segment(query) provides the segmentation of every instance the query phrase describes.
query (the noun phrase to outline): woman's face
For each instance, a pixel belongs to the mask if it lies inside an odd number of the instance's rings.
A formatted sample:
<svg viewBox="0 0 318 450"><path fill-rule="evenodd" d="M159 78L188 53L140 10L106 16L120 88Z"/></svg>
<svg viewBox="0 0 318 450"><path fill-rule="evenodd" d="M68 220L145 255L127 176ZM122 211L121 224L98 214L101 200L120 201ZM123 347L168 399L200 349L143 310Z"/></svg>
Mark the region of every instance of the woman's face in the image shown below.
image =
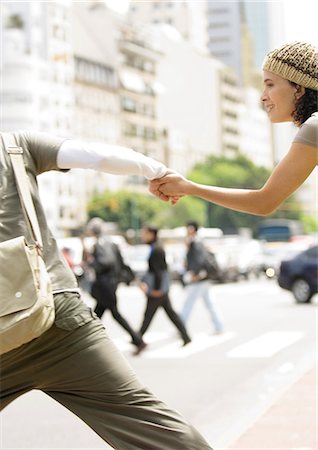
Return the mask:
<svg viewBox="0 0 318 450"><path fill-rule="evenodd" d="M299 89L287 80L271 72L264 70L263 81L264 79L264 90L261 97L262 102L271 122L273 123L293 121L292 113L293 113L295 109L296 99L301 97Z"/></svg>

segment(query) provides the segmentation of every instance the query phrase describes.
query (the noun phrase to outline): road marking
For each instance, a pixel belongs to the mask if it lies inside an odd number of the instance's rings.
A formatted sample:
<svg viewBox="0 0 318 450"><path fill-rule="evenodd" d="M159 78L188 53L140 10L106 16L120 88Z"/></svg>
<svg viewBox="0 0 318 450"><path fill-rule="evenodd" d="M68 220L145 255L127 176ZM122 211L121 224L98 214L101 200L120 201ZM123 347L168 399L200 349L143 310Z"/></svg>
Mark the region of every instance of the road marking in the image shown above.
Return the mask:
<svg viewBox="0 0 318 450"><path fill-rule="evenodd" d="M125 338L112 338L113 343L115 344L118 349L122 352L130 351L135 349L134 345L131 342L128 337L123 337ZM159 332L149 332L144 335L144 339L147 344L151 344L159 342L167 338L167 333Z"/></svg>
<svg viewBox="0 0 318 450"><path fill-rule="evenodd" d="M152 359L181 359L186 358L192 355L203 351L209 348L217 345L221 343L225 342L234 337L235 334L231 332L227 332L220 335L208 335L203 333L196 335L190 343L184 347L182 347L182 343L178 341L173 342L158 349L146 351L142 353L142 357Z"/></svg>
<svg viewBox="0 0 318 450"><path fill-rule="evenodd" d="M297 332L274 331L265 334L233 349L226 355L231 358L267 358L272 356L280 351L284 348L291 345L302 338L304 334L303 332Z"/></svg>
<svg viewBox="0 0 318 450"><path fill-rule="evenodd" d="M163 333L146 333L144 338L148 345L147 349L142 352L139 357L150 359L182 359L205 350L208 348L218 345L231 339L236 335L232 331L218 335L209 335L202 333L195 336L189 344L182 348L182 341L178 339L168 343L168 344L162 343L160 346L160 342L167 339L167 334ZM133 350L134 348L130 342L122 338L112 339L118 349L122 352L128 352ZM151 350L152 345L159 347Z"/></svg>

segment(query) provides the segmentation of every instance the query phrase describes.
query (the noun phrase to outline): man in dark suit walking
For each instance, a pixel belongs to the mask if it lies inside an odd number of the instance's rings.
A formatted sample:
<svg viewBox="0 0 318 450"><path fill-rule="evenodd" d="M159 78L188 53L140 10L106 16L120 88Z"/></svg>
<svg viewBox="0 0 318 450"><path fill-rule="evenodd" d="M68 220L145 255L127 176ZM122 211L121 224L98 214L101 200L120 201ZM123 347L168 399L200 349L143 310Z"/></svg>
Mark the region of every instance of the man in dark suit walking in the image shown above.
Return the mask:
<svg viewBox="0 0 318 450"><path fill-rule="evenodd" d="M148 271L140 284L141 289L144 291L147 297L147 304L142 325L139 332L141 336L146 332L157 310L161 306L164 310L169 318L179 331L183 341L183 345L187 345L191 340L181 319L172 307L169 297L169 277L164 248L160 244L157 239L158 232L158 228L152 225L145 225L142 229L142 240L150 246L150 252L148 260Z"/></svg>

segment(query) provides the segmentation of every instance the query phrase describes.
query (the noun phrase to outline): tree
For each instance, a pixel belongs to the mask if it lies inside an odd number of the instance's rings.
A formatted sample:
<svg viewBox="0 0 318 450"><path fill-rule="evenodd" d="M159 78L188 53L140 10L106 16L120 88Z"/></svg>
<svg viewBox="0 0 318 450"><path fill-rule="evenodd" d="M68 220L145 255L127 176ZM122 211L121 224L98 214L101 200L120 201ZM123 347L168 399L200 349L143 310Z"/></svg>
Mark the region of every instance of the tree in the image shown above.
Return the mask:
<svg viewBox="0 0 318 450"><path fill-rule="evenodd" d="M120 230L126 230L130 228L137 229L139 228L141 223L148 222L153 218L160 206L159 201L149 201L150 196L138 193L131 193L127 191L120 191L116 192L108 192L100 194L92 198L88 205L88 212L89 218L95 217L99 217L108 222L116 222Z"/></svg>
<svg viewBox="0 0 318 450"><path fill-rule="evenodd" d="M148 194L144 194L125 191L120 191L116 192L107 192L94 196L88 204L88 218L99 217L108 222L116 222L120 230L125 231L130 228L137 230L145 223L150 222L161 228L171 228L184 225L189 220L194 218L200 223L204 224L205 214L205 206L199 199L188 197L181 199L176 206L172 206Z"/></svg>

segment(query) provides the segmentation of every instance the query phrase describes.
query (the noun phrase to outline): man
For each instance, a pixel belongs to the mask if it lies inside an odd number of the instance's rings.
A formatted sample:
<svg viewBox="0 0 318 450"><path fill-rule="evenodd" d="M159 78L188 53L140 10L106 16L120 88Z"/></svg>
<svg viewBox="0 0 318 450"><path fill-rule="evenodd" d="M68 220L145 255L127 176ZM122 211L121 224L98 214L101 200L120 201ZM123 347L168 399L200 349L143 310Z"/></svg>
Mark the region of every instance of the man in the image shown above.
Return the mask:
<svg viewBox="0 0 318 450"><path fill-rule="evenodd" d="M101 319L106 309L109 309L113 317L130 335L132 339L132 343L136 346L136 355L146 348L146 344L138 333L134 331L127 321L120 313L117 306L117 290L120 279L121 271L123 267L127 267L124 262L118 246L113 242L109 238L103 231L103 221L97 217L88 222L87 231L94 235L96 239L93 254L93 260L92 264L95 272L95 280L92 285L91 294L97 301L94 311L97 316Z"/></svg>
<svg viewBox="0 0 318 450"><path fill-rule="evenodd" d="M187 244L188 248L186 258L186 272L184 276L184 281L186 285L185 290L185 299L181 315L182 320L186 323L189 317L195 302L201 297L210 316L215 334L219 334L223 332L223 325L219 314L210 297L210 284L206 267L207 257L207 251L197 235L198 229L199 227L197 222L193 221L189 221L187 224Z"/></svg>
<svg viewBox="0 0 318 450"><path fill-rule="evenodd" d="M73 168L91 168L109 173L142 175L149 179L163 176L167 170L164 165L128 148L98 144L86 144L72 140L67 140L45 134L25 131L13 133L17 146L22 147L24 161L30 181L33 199L43 239L43 257L52 282L55 304L55 323L50 329L34 340L6 353L1 356L1 408L5 407L22 394L33 389L40 389L62 404L84 421L112 447L123 450L168 449L207 450L211 448L194 428L176 412L170 409L153 395L140 383L135 374L109 338L101 322L80 297L75 277L58 250L55 238L48 228L39 196L36 179L37 175L50 170L65 170ZM29 236L22 207L20 202L9 156L1 139L0 144L0 242L22 235Z"/></svg>
<svg viewBox="0 0 318 450"><path fill-rule="evenodd" d="M147 296L147 304L142 325L139 332L142 337L150 325L150 324L155 314L159 307L163 308L169 318L178 330L183 340L183 344L184 346L191 342L191 340L181 319L172 307L169 297L169 277L165 255L165 251L158 241L158 228L152 225L145 225L142 229L142 240L150 246L150 252L148 260L148 264L149 268L143 282L140 286Z"/></svg>

